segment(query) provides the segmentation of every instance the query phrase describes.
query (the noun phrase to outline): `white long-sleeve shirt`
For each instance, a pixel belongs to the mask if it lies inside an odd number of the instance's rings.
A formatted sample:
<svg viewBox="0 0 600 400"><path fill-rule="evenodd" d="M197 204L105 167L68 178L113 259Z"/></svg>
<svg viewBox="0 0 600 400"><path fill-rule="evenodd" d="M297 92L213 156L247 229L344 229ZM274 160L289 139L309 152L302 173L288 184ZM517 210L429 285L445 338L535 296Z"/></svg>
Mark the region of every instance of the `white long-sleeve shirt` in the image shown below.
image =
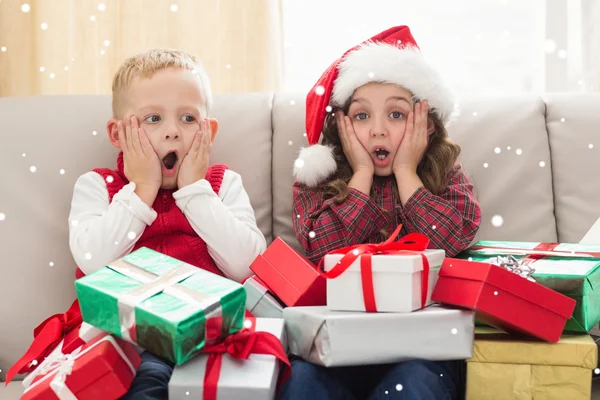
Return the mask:
<svg viewBox="0 0 600 400"><path fill-rule="evenodd" d="M151 225L157 217L157 212L143 202L135 193L135 183L131 182L114 195L113 201L109 203L109 196L106 185L101 175L95 172L88 172L80 177L75 184L69 218L70 236L70 247L75 260L80 269L87 275L124 256L131 251L147 226ZM218 196L205 178L174 192L173 197L194 230L207 244L209 254L226 277L239 282L252 274L249 267L253 260L266 249L266 240L257 226L254 212L240 175L230 170L225 170Z"/></svg>

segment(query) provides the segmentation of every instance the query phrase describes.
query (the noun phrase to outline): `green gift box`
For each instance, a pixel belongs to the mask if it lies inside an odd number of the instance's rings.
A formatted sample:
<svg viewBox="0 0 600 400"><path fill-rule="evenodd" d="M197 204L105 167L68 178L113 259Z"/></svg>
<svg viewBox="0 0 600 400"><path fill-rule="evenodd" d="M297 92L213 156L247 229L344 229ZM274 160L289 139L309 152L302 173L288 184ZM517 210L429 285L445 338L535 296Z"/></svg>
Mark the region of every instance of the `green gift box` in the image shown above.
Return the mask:
<svg viewBox="0 0 600 400"><path fill-rule="evenodd" d="M466 259L482 262L493 262L499 256L504 257L510 255L534 269L533 278L540 284L565 295L577 301L576 307L571 318L567 322L564 332L587 332L600 322L600 245L584 244L495 241L479 241L471 248L461 253L457 258Z"/></svg>
<svg viewBox="0 0 600 400"><path fill-rule="evenodd" d="M87 323L139 346L152 353L178 365L186 362L203 349L206 344L220 341L229 335L242 329L245 315L246 293L241 284L193 266L147 248L141 248L75 282L75 286L83 319Z"/></svg>

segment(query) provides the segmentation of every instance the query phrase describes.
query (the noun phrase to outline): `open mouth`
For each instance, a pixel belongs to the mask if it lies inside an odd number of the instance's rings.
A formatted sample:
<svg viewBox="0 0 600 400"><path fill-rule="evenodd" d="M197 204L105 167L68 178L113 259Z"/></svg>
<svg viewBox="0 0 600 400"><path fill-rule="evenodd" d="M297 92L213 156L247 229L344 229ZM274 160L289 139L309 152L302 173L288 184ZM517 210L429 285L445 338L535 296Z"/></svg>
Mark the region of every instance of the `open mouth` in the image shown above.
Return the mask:
<svg viewBox="0 0 600 400"><path fill-rule="evenodd" d="M380 160L385 160L388 155L389 155L389 151L383 148L376 148L374 152L375 156Z"/></svg>
<svg viewBox="0 0 600 400"><path fill-rule="evenodd" d="M178 158L177 153L173 151L170 151L162 160L163 164L167 170L172 170L175 166L177 162Z"/></svg>

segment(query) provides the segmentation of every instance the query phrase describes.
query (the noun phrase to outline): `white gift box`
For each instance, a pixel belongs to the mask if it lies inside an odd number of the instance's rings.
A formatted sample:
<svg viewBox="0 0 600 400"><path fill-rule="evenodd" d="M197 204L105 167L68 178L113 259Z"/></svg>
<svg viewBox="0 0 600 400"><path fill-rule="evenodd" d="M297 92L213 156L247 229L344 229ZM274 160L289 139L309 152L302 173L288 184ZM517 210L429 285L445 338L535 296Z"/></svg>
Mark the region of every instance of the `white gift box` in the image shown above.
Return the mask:
<svg viewBox="0 0 600 400"><path fill-rule="evenodd" d="M325 307L290 307L283 310L290 352L312 363L328 367L368 365L394 363L412 359L441 360L457 360L468 359L472 356L474 333L474 315L473 311L446 308L438 305L433 305L412 313L375 313L330 311Z"/></svg>
<svg viewBox="0 0 600 400"><path fill-rule="evenodd" d="M243 285L246 290L246 309L258 318L282 318L282 314L284 306L272 295L268 291L268 289L252 277L245 281Z"/></svg>
<svg viewBox="0 0 600 400"><path fill-rule="evenodd" d="M411 312L422 308L421 292L423 268L423 262L421 254L397 254L395 255L375 255L371 256L372 266L373 282L377 312ZM366 311L363 295L360 262L362 255L353 262L351 266L338 277L331 279L327 279L327 308L336 311ZM445 250L425 250L423 253L427 258L430 267L426 302L425 306L431 304L431 294L437 281L440 267L445 257ZM324 259L324 268L327 273L343 258L344 254L327 254Z"/></svg>
<svg viewBox="0 0 600 400"><path fill-rule="evenodd" d="M247 360L236 359L228 354L223 354L221 368L218 382L217 395L218 400L273 400L280 369L280 362L274 355L251 354ZM187 362L175 367L168 385L169 400L203 400L203 384L208 356L207 354L200 354ZM269 318L256 318L256 331L269 332L281 340L284 349L287 350L285 331L283 319Z"/></svg>

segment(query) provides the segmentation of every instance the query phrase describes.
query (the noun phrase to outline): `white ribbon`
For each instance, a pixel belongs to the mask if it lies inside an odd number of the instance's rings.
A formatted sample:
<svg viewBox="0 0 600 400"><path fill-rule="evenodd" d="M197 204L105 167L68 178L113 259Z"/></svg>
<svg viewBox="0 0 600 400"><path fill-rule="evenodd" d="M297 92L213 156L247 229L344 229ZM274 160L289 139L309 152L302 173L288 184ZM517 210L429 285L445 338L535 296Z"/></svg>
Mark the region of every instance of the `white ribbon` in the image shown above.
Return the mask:
<svg viewBox="0 0 600 400"><path fill-rule="evenodd" d="M107 267L117 272L143 284L141 286L118 298L118 309L121 328L121 338L129 342L137 345L135 314L135 307L143 301L161 292L169 295L196 306L208 315L212 312L211 306L220 307L219 299L194 290L178 284L182 281L197 273L201 273L201 270L191 265L183 263L161 275L157 275L142 268L122 260L118 261Z"/></svg>
<svg viewBox="0 0 600 400"><path fill-rule="evenodd" d="M65 355L61 353L50 357L46 360L50 361L45 365L41 367L39 374L46 374L42 378L35 382L25 389L24 393L26 393L42 383L53 377L49 385L51 389L60 400L77 400L75 394L70 390L66 384L66 379L72 372L76 360L103 342L107 341L111 343L119 355L127 365L134 376L136 373L136 369L113 337L107 334L107 335L82 351L83 345L69 354Z"/></svg>

